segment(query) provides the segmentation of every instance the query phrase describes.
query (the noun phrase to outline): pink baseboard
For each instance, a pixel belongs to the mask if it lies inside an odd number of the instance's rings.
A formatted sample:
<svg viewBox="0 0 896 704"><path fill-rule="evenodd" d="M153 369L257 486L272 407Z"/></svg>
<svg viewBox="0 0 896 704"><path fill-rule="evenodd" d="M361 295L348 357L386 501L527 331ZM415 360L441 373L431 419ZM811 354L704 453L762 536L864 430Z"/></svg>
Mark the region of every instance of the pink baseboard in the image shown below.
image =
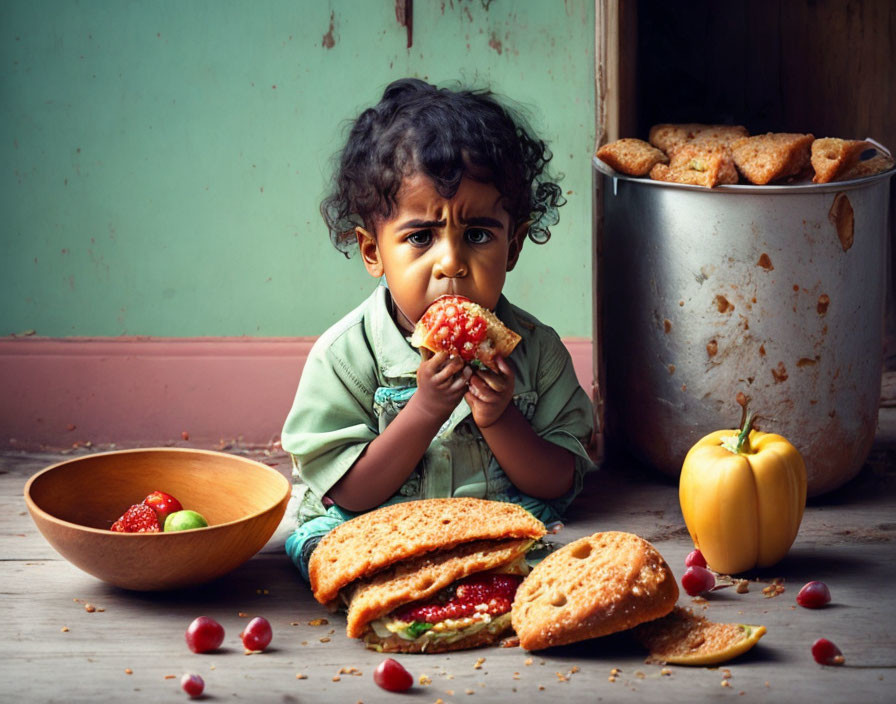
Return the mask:
<svg viewBox="0 0 896 704"><path fill-rule="evenodd" d="M131 447L176 444L202 447L243 446L266 446L276 441L292 399L313 338L111 338L89 339L8 338L0 341L0 449L57 450L79 445ZM586 339L569 339L565 340L582 386L592 393L592 342Z"/></svg>

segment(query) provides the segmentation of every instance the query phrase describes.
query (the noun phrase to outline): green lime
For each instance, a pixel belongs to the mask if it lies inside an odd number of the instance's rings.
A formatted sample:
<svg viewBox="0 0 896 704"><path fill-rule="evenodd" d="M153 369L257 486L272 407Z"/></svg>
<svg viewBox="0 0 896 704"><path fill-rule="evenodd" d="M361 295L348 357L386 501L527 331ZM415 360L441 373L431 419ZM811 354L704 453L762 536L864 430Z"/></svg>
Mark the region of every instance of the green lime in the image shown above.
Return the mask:
<svg viewBox="0 0 896 704"><path fill-rule="evenodd" d="M206 527L209 525L207 521L200 513L190 510L181 510L168 515L165 521L164 528L164 532L187 530Z"/></svg>

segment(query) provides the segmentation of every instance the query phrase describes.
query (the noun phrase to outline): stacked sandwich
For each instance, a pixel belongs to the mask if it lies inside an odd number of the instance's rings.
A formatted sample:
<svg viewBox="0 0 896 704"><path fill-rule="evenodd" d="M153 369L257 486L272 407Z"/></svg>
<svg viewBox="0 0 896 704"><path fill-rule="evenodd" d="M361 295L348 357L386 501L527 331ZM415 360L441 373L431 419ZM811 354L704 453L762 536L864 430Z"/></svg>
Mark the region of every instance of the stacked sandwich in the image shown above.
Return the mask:
<svg viewBox="0 0 896 704"><path fill-rule="evenodd" d="M388 652L442 652L493 644L510 631L512 602L518 585L529 570L524 558L529 548L546 533L543 524L518 505L470 498L449 498L406 502L392 505L361 515L337 527L324 538L310 557L309 572L314 598L332 608L347 608L347 636L362 639L369 647Z"/></svg>

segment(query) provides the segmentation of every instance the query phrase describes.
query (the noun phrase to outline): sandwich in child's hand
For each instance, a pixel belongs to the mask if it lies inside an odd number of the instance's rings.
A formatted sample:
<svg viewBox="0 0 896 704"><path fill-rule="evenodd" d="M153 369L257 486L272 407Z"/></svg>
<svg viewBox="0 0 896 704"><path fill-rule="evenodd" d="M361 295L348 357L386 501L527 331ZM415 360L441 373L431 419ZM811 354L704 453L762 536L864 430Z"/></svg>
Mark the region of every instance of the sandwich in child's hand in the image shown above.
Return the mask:
<svg viewBox="0 0 896 704"><path fill-rule="evenodd" d="M311 555L308 569L314 598L331 608L347 607L347 636L362 639L369 648L385 652L441 652L478 647L498 642L510 629L510 610L516 590L528 570L524 554L546 532L543 524L517 504L470 498L445 498L413 501L390 505L355 517L327 534Z"/></svg>
<svg viewBox="0 0 896 704"><path fill-rule="evenodd" d="M512 624L524 649L538 650L615 633L664 616L674 609L679 593L675 578L662 556L649 542L631 533L617 532L602 532L575 541L552 553L534 568L517 591L512 608Z"/></svg>
<svg viewBox="0 0 896 704"><path fill-rule="evenodd" d="M413 331L411 343L415 347L424 348L433 352L446 351L452 356L460 356L467 364L476 361L489 368L497 370L494 358L498 355L505 358L511 353L521 339L519 335L508 328L489 310L462 296L454 295L445 295L436 299L426 310Z"/></svg>

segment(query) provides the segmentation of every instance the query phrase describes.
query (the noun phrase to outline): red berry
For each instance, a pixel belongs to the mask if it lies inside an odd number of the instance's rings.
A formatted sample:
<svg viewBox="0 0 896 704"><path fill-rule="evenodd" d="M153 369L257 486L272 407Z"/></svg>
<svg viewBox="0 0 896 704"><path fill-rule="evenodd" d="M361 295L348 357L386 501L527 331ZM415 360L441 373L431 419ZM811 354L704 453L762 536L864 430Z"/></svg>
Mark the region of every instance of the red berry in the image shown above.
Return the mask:
<svg viewBox="0 0 896 704"><path fill-rule="evenodd" d="M181 681L181 688L192 698L201 696L204 690L204 680L197 674L193 674L187 673L182 676Z"/></svg>
<svg viewBox="0 0 896 704"><path fill-rule="evenodd" d="M143 504L137 504L129 507L121 517L113 523L110 529L115 532L137 533L160 532L161 528L157 515L150 507Z"/></svg>
<svg viewBox="0 0 896 704"><path fill-rule="evenodd" d="M845 660L839 648L829 640L825 638L820 638L813 643L811 650L813 657L817 663L824 665L842 665Z"/></svg>
<svg viewBox="0 0 896 704"><path fill-rule="evenodd" d="M831 599L831 595L829 589L825 583L818 581L811 581L801 588L796 598L798 604L806 608L819 608L829 603Z"/></svg>
<svg viewBox="0 0 896 704"><path fill-rule="evenodd" d="M687 568L681 580L682 586L688 595L695 596L707 591L711 589L715 584L715 578L713 574L705 568L695 565Z"/></svg>
<svg viewBox="0 0 896 704"><path fill-rule="evenodd" d="M244 630L240 635L244 646L247 651L258 652L263 651L270 643L272 639L272 629L270 624L264 617L254 617L247 625Z"/></svg>
<svg viewBox="0 0 896 704"><path fill-rule="evenodd" d="M378 665L374 672L373 677L376 684L387 691L398 692L405 691L412 687L413 683L413 677L400 663L391 658L387 658Z"/></svg>
<svg viewBox="0 0 896 704"><path fill-rule="evenodd" d="M699 549L695 549L689 553L685 559L685 567L697 566L705 568L707 567L707 562Z"/></svg>
<svg viewBox="0 0 896 704"><path fill-rule="evenodd" d="M143 503L153 509L156 513L161 524L164 524L165 518L172 513L183 509L181 503L174 497L166 493L159 491L153 491L144 499Z"/></svg>
<svg viewBox="0 0 896 704"><path fill-rule="evenodd" d="M223 642L225 635L224 629L218 622L211 618L203 616L198 617L190 624L185 633L186 642L191 651L195 653L202 653L215 650L220 647Z"/></svg>

